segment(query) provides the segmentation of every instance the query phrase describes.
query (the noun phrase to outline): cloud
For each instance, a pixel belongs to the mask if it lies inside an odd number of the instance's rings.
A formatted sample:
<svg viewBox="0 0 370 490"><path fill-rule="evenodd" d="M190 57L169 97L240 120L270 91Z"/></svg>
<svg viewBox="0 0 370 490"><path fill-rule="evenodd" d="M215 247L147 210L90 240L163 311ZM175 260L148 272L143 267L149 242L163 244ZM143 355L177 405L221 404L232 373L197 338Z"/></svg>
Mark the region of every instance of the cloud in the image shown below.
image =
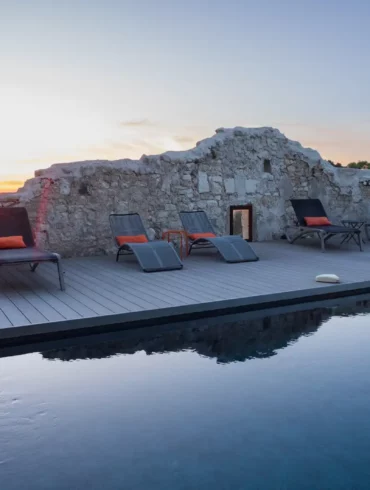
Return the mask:
<svg viewBox="0 0 370 490"><path fill-rule="evenodd" d="M148 119L144 118L144 119L131 120L127 121L123 121L119 123L119 127L127 127L131 128L144 127L149 127L156 126L156 124Z"/></svg>
<svg viewBox="0 0 370 490"><path fill-rule="evenodd" d="M197 139L196 137L185 135L180 135L176 136L173 136L174 141L175 141L181 144L195 144L195 143Z"/></svg>

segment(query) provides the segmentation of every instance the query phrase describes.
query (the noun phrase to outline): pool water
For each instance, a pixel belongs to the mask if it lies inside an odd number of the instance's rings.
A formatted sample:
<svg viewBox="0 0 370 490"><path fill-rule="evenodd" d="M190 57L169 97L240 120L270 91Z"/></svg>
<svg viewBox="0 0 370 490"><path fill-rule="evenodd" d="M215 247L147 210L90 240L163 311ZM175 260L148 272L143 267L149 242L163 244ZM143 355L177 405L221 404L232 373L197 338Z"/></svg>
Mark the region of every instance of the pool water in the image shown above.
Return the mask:
<svg viewBox="0 0 370 490"><path fill-rule="evenodd" d="M370 315L366 313L342 316L327 308L251 320L242 316L190 323L162 331L151 328L97 344L80 341L42 353L33 353L0 359L0 488L4 490L141 489L247 490L262 489L370 489Z"/></svg>

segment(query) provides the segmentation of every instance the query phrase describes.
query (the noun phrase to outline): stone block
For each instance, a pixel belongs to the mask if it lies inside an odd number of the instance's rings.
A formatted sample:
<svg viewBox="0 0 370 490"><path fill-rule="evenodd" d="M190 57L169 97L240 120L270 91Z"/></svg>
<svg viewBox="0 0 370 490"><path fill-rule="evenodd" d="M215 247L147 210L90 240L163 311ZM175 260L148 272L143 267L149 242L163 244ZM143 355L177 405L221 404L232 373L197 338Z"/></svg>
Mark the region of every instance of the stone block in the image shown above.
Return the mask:
<svg viewBox="0 0 370 490"><path fill-rule="evenodd" d="M231 194L235 193L235 182L234 178L226 178L224 181L225 190L227 194Z"/></svg>
<svg viewBox="0 0 370 490"><path fill-rule="evenodd" d="M200 171L198 175L198 189L199 193L205 193L210 192L210 187L207 173L203 172Z"/></svg>
<svg viewBox="0 0 370 490"><path fill-rule="evenodd" d="M207 206L212 207L216 207L218 206L218 202L215 200L208 200L206 201L207 205Z"/></svg>
<svg viewBox="0 0 370 490"><path fill-rule="evenodd" d="M178 191L179 196L180 195L184 195L191 198L192 196L193 198L193 190L191 189L182 189Z"/></svg>
<svg viewBox="0 0 370 490"><path fill-rule="evenodd" d="M274 176L272 174L268 173L264 173L262 176L264 180L270 181L274 180Z"/></svg>
<svg viewBox="0 0 370 490"><path fill-rule="evenodd" d="M60 182L60 193L63 195L69 195L71 191L71 187L69 181L66 179L61 179Z"/></svg>
<svg viewBox="0 0 370 490"><path fill-rule="evenodd" d="M220 183L222 183L223 182L223 178L220 176L211 176L210 178L211 182Z"/></svg>
<svg viewBox="0 0 370 490"><path fill-rule="evenodd" d="M222 183L220 183L217 181L215 181L211 180L211 191L213 195L222 193L223 189Z"/></svg>
<svg viewBox="0 0 370 490"><path fill-rule="evenodd" d="M238 197L244 197L246 193L246 188L245 177L241 175L237 175L235 181L236 193L237 191Z"/></svg>
<svg viewBox="0 0 370 490"><path fill-rule="evenodd" d="M177 209L176 205L168 203L169 204L165 204L165 210L168 211L176 211Z"/></svg>
<svg viewBox="0 0 370 490"><path fill-rule="evenodd" d="M259 181L254 179L249 179L245 180L245 190L247 194L252 194L256 193L257 189L257 186Z"/></svg>

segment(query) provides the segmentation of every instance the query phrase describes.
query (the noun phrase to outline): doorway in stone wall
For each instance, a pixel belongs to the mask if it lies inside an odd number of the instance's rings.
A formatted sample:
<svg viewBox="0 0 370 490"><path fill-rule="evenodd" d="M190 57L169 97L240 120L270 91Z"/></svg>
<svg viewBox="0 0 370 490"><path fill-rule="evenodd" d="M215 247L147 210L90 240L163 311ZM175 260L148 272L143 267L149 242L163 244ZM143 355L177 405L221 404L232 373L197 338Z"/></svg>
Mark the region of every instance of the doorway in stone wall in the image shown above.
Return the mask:
<svg viewBox="0 0 370 490"><path fill-rule="evenodd" d="M245 240L249 241L253 241L253 208L251 204L247 205L242 205L230 206L230 235L241 235Z"/></svg>

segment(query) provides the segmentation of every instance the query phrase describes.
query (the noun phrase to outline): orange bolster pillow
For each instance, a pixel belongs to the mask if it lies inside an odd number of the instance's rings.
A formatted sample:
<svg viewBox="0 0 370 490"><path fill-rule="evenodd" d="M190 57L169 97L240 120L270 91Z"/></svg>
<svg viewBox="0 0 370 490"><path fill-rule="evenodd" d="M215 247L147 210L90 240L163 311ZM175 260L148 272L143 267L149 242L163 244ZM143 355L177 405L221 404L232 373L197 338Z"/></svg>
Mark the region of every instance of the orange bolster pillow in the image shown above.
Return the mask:
<svg viewBox="0 0 370 490"><path fill-rule="evenodd" d="M213 238L217 236L213 233L209 233L209 232L207 233L198 233L190 234L188 235L191 240L195 240L203 238Z"/></svg>
<svg viewBox="0 0 370 490"><path fill-rule="evenodd" d="M26 244L25 244L22 236L10 236L6 237L0 237L0 249L15 249L26 248Z"/></svg>
<svg viewBox="0 0 370 490"><path fill-rule="evenodd" d="M327 217L305 217L304 219L306 223L307 226L327 226L332 224Z"/></svg>
<svg viewBox="0 0 370 490"><path fill-rule="evenodd" d="M120 246L131 243L145 243L149 241L145 235L137 235L135 236L117 236L116 239L118 245Z"/></svg>

